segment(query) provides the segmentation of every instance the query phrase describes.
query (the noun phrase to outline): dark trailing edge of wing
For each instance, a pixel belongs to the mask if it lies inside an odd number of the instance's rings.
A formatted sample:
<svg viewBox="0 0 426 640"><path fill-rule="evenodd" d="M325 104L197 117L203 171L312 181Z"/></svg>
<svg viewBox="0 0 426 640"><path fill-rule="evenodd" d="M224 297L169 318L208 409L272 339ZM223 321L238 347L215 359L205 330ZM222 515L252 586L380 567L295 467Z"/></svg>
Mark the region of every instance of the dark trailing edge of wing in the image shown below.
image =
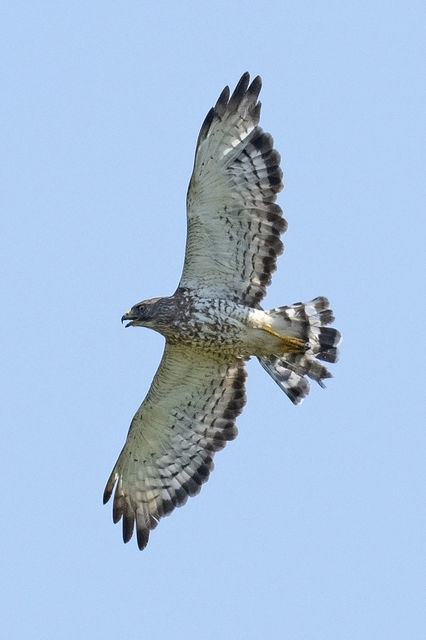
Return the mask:
<svg viewBox="0 0 426 640"><path fill-rule="evenodd" d="M200 491L202 486L208 479L214 467L214 453L224 448L227 442L236 438L238 432L235 423L235 419L241 412L246 401L245 388L246 373L244 364L244 360L240 360L234 377L230 383L232 391L228 400L217 417L212 421L208 432L204 437L208 440L203 449L197 452L197 456L201 457L200 463L192 468L188 464L187 469L189 476L178 488L166 485L163 487L169 493L170 499L162 499L156 512L145 513L145 518L141 515L132 502L119 488L119 478L116 473L116 466L111 474L106 486L103 497L104 505L110 498L116 486L113 502L113 522L117 523L122 518L122 530L123 540L126 544L133 535L136 522L136 529L137 541L139 549L144 549L148 543L150 531L154 529L161 518L168 515L177 507L183 506L189 497L197 495Z"/></svg>

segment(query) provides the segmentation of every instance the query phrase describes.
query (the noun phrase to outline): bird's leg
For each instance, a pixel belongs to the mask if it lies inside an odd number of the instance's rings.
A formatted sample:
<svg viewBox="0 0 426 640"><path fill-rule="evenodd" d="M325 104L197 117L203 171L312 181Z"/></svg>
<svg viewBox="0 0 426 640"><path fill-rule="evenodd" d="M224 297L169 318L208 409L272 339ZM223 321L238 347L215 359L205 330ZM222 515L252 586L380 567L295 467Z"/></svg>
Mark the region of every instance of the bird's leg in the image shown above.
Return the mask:
<svg viewBox="0 0 426 640"><path fill-rule="evenodd" d="M308 350L308 345L304 341L299 338L279 334L269 327L263 325L262 329L281 340L283 353L304 353Z"/></svg>

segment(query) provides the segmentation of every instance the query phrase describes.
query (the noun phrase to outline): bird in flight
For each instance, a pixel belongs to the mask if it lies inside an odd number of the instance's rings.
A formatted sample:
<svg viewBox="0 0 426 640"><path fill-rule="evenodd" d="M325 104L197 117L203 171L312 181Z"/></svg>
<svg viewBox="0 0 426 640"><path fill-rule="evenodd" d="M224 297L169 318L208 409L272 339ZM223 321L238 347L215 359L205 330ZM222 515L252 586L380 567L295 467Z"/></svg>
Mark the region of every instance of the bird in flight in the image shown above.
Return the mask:
<svg viewBox="0 0 426 640"><path fill-rule="evenodd" d="M161 333L166 340L163 356L148 393L132 420L126 441L109 478L104 493L104 504L110 499L114 489L113 521L122 521L124 543L130 541L135 527L139 549L145 548L151 531L160 519L198 493L212 471L214 454L238 435L235 421L245 405L245 361L254 356L295 405L300 403L310 390L307 376L320 384L331 375L322 362L336 362L340 333L328 325L335 320L326 298L318 297L311 301L265 310L260 305L283 247L280 236L288 227L275 198L283 186L279 153L273 148L273 138L259 127L261 78L244 73L232 94L225 88L203 122L197 141L193 171L187 194L187 238L183 273L173 296L150 299L136 304L121 318L130 326L148 327Z"/></svg>

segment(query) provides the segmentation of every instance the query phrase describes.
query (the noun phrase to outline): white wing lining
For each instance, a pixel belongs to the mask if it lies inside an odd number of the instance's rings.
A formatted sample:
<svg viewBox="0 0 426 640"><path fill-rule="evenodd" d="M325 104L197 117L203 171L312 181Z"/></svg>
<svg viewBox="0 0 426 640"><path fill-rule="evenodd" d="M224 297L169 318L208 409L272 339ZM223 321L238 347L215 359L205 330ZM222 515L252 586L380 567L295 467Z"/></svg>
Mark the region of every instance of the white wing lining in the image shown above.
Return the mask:
<svg viewBox="0 0 426 640"><path fill-rule="evenodd" d="M237 358L231 363L177 346L166 345L164 354L147 396L133 418L126 442L107 483L104 495L104 503L109 500L116 484L113 507L113 522L123 519L123 538L126 543L132 536L135 522L139 549L143 549L147 544L150 532L157 524L159 519L185 503L188 497L197 494L213 469L213 458L215 451L223 448L228 440L234 439L237 434L235 419L241 412L246 400L244 385L246 373L243 360Z"/></svg>

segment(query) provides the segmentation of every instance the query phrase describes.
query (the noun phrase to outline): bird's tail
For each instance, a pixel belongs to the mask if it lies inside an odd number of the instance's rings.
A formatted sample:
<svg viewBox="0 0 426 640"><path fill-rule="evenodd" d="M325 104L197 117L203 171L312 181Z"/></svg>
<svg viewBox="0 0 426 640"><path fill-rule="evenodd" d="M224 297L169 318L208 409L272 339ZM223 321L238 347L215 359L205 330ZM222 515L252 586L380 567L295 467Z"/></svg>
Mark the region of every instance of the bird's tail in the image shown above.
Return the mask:
<svg viewBox="0 0 426 640"><path fill-rule="evenodd" d="M306 303L298 303L288 306L280 307L267 311L268 315L272 320L271 327L278 334L298 338L305 343L306 347L304 352L264 356L258 358L261 364L294 404L299 404L309 392L310 387L305 375L318 382L324 388L323 379L333 377L327 369L319 360L334 363L338 358L337 346L341 339L341 335L336 329L326 326L334 321L334 317L326 297L318 297L311 301Z"/></svg>

